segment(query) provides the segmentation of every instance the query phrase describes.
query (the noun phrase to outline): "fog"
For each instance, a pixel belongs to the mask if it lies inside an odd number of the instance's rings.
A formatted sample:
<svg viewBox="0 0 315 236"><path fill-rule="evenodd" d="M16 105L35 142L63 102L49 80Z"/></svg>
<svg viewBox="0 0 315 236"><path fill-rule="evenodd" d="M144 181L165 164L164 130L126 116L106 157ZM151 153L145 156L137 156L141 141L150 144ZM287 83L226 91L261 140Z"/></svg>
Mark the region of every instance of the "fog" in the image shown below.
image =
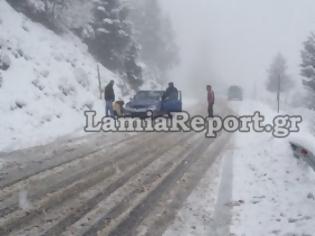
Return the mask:
<svg viewBox="0 0 315 236"><path fill-rule="evenodd" d="M172 79L184 90L188 92L194 91L199 93L203 89L205 84L213 84L217 91L223 92L227 86L234 84L241 84L249 96L253 95L255 86L257 91L261 91L260 87L264 86L267 75L267 70L274 56L280 51L288 61L288 72L297 84L302 83L299 75L300 53L301 48L309 33L315 29L315 0L309 0L196 0L161 0L165 11L169 14L173 23L180 49L181 63L172 73Z"/></svg>

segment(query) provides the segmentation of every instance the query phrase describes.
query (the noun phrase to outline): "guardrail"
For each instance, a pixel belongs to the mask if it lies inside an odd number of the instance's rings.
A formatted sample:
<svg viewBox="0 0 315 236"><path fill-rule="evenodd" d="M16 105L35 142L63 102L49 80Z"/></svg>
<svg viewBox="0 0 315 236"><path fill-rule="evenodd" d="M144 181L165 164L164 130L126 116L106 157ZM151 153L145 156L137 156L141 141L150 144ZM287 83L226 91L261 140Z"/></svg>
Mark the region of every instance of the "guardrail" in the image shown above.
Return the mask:
<svg viewBox="0 0 315 236"><path fill-rule="evenodd" d="M311 168L315 171L315 155L310 151L306 148L305 149L302 145L292 142L290 142L291 147L294 153L294 156L299 159L303 160L308 164L309 164Z"/></svg>

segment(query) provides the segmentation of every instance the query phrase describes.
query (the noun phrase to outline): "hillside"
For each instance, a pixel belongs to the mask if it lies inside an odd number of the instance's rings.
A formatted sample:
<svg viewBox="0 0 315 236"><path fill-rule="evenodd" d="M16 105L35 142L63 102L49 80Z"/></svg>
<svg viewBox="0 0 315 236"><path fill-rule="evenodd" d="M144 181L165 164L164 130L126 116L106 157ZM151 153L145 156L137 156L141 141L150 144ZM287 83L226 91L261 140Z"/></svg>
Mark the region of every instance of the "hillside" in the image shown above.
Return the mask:
<svg viewBox="0 0 315 236"><path fill-rule="evenodd" d="M82 129L84 122L83 111L90 108L97 110L100 114L104 112L103 103L99 98L98 84L96 67L97 63L88 52L87 48L80 40L70 33L59 36L37 23L32 22L23 15L17 12L8 5L6 1L0 0L0 7L0 111L1 115L0 134L0 151L7 151L33 145L43 144L57 137ZM105 68L101 66L102 86L112 79L116 80L116 85L123 86L123 82L116 76ZM117 87L117 97L121 97Z"/></svg>

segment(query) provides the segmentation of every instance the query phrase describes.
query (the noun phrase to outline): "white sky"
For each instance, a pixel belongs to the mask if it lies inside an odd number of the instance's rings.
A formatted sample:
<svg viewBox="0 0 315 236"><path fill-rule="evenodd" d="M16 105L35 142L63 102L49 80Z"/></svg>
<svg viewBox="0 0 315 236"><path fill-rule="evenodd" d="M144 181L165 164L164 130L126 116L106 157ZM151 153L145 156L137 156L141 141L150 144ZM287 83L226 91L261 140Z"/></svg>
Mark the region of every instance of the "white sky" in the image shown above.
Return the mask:
<svg viewBox="0 0 315 236"><path fill-rule="evenodd" d="M235 84L242 84L251 93L256 79L258 86L264 84L267 74L266 72L273 58L278 52L282 52L288 62L290 74L296 81L300 82L299 74L300 52L303 43L311 31L315 29L315 0L161 0L164 7L171 17L177 34L178 43L180 47L182 63L175 71L174 77L188 85L203 85L207 83L218 84L212 81L223 81L226 85ZM196 83L197 79L208 81Z"/></svg>

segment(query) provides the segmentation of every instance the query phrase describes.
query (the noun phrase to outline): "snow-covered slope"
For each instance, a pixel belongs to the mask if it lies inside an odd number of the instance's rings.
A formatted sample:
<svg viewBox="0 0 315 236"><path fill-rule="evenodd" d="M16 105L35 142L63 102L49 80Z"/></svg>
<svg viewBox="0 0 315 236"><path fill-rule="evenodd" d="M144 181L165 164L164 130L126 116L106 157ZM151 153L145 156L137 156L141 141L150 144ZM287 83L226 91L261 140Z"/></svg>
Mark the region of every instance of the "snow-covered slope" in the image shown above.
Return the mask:
<svg viewBox="0 0 315 236"><path fill-rule="evenodd" d="M314 235L315 225L314 226L315 212L314 214L315 175L314 171L304 162L295 158L289 144L290 141L299 137L302 145L308 142L314 144L315 138L310 129L312 119L311 114L314 112L303 109L295 109L291 108L282 113L296 115L302 115L304 120L301 126L300 132L291 134L288 138L281 139L272 137L272 135L267 133L239 133L235 135L233 155L228 158L233 158L233 200L231 204L233 216L231 230L232 235L255 235L259 236L270 235ZM258 110L265 116L267 122L270 122L277 114L274 108L260 102L244 101L244 102L230 104L240 115L251 114Z"/></svg>
<svg viewBox="0 0 315 236"><path fill-rule="evenodd" d="M40 25L31 21L11 8L5 0L0 0L0 110L0 151L6 151L28 146L41 144L62 135L81 129L84 124L84 118L83 111L90 107L104 113L103 103L99 98L98 84L96 67L97 63L88 52L86 46L79 41L76 37L70 34L59 36ZM112 79L116 80L118 85L123 83L106 69L101 66L102 86Z"/></svg>

